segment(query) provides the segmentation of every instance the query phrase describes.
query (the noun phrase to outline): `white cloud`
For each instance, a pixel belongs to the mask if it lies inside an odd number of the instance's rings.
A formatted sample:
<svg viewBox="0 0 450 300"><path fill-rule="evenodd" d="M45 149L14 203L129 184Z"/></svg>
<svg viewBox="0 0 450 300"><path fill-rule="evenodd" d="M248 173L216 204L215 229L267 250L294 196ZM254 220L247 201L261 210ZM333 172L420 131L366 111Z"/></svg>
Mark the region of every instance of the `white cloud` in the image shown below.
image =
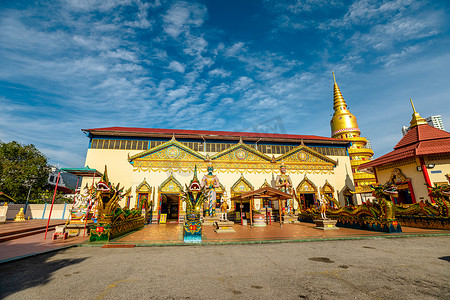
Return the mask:
<svg viewBox="0 0 450 300"><path fill-rule="evenodd" d="M106 52L105 55L110 58L116 58L124 60L133 62L137 62L138 60L136 54L130 51L122 49L117 49L115 50Z"/></svg>
<svg viewBox="0 0 450 300"><path fill-rule="evenodd" d="M234 100L232 98L228 97L224 98L223 98L220 103L222 105L230 105L234 103Z"/></svg>
<svg viewBox="0 0 450 300"><path fill-rule="evenodd" d="M246 52L245 45L243 42L237 42L232 45L232 46L227 48L225 51L225 56L236 56L241 54L244 52Z"/></svg>
<svg viewBox="0 0 450 300"><path fill-rule="evenodd" d="M169 65L168 67L170 70L182 73L186 72L185 71L185 66L182 64L176 61L172 61Z"/></svg>
<svg viewBox="0 0 450 300"><path fill-rule="evenodd" d="M246 90L252 86L253 81L251 78L244 76L242 76L233 83L233 92L236 92Z"/></svg>
<svg viewBox="0 0 450 300"><path fill-rule="evenodd" d="M219 69L214 69L208 72L209 76L214 77L218 77L225 78L230 76L231 74L231 72L229 71L227 71L221 68L217 68Z"/></svg>
<svg viewBox="0 0 450 300"><path fill-rule="evenodd" d="M423 48L417 45L413 46L407 47L399 52L388 54L390 55L382 56L379 59L380 63L381 61L385 66L389 67L404 58L412 55L421 51L422 49Z"/></svg>
<svg viewBox="0 0 450 300"><path fill-rule="evenodd" d="M207 14L206 7L195 3L189 3L181 1L174 4L167 12L163 17L164 24L163 27L165 32L172 37L176 38L184 32L189 32L190 27L199 27L202 25Z"/></svg>
<svg viewBox="0 0 450 300"><path fill-rule="evenodd" d="M205 50L208 45L207 41L202 37L188 36L185 42L185 46L184 53L194 56L200 56Z"/></svg>

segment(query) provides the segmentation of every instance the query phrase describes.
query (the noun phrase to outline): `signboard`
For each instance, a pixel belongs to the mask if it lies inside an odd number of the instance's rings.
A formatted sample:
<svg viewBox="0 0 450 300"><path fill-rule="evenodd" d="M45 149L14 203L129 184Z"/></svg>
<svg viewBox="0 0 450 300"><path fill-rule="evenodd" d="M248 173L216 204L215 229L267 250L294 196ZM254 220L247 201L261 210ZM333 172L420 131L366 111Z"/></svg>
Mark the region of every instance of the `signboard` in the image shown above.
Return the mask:
<svg viewBox="0 0 450 300"><path fill-rule="evenodd" d="M167 220L167 214L162 214L160 215L160 219L159 223L161 224L165 224Z"/></svg>

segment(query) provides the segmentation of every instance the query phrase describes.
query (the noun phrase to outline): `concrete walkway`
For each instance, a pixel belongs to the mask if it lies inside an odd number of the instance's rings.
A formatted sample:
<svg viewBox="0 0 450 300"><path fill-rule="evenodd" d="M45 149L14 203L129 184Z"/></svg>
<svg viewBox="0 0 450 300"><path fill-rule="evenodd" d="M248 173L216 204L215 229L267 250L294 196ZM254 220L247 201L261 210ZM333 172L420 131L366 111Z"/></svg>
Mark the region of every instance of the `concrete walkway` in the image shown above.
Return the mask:
<svg viewBox="0 0 450 300"><path fill-rule="evenodd" d="M25 299L90 299L94 300L141 299L191 300L218 299L222 300L249 299L318 299L360 299L364 300L387 299L403 300L408 299L450 299L450 288L448 282L450 266L449 246L450 237L446 236L385 239L364 239L293 243L241 244L237 245L174 247L137 247L129 249L106 249L98 247L75 247L0 265L0 299L10 300Z"/></svg>
<svg viewBox="0 0 450 300"><path fill-rule="evenodd" d="M413 237L428 236L450 236L450 231L403 227L403 233L397 233L393 234L371 231L344 228L326 231L314 229L314 224L309 223L291 224L285 224L281 228L278 223L264 227L253 227L234 224L235 233L215 233L212 226L203 226L203 236L202 245L270 243L340 240ZM88 243L88 236L73 237L66 240L59 238L53 242L51 238L54 231L49 231L45 240L43 232L34 235L0 243L0 263L74 246L105 246L105 243ZM183 242L183 226L179 224L150 224L139 230L135 231L113 240L106 244L106 247L129 247L189 245Z"/></svg>

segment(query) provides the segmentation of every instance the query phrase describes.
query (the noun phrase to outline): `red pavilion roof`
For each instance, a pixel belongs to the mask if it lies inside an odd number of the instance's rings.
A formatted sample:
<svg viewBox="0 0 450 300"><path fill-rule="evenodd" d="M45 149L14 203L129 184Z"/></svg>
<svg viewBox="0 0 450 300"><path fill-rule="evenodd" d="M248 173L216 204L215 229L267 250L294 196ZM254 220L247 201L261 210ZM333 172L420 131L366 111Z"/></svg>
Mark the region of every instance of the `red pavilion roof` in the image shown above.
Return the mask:
<svg viewBox="0 0 450 300"><path fill-rule="evenodd" d="M400 160L421 156L450 153L450 133L433 127L427 124L423 124L411 128L407 133L397 144L394 148L394 150L374 160L359 166L359 170L381 165Z"/></svg>

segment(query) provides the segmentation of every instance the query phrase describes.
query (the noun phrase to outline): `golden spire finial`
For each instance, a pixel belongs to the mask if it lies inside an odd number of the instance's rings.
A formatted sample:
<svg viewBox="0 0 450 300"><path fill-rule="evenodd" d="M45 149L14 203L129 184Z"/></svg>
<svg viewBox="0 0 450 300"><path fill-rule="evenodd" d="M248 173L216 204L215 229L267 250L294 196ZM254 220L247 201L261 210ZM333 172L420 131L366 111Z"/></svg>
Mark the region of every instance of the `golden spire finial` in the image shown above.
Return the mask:
<svg viewBox="0 0 450 300"><path fill-rule="evenodd" d="M410 97L410 102L413 109L412 119L410 123L410 128L420 125L424 125L428 124L426 120L419 115L420 114L416 112L412 99Z"/></svg>
<svg viewBox="0 0 450 300"><path fill-rule="evenodd" d="M347 105L344 99L337 83L336 82L334 71L332 71L334 83L334 102L333 106L334 112L333 117L331 121L331 125L332 137L334 137L351 132L356 133L359 135L360 133L357 122L356 117L349 112Z"/></svg>

